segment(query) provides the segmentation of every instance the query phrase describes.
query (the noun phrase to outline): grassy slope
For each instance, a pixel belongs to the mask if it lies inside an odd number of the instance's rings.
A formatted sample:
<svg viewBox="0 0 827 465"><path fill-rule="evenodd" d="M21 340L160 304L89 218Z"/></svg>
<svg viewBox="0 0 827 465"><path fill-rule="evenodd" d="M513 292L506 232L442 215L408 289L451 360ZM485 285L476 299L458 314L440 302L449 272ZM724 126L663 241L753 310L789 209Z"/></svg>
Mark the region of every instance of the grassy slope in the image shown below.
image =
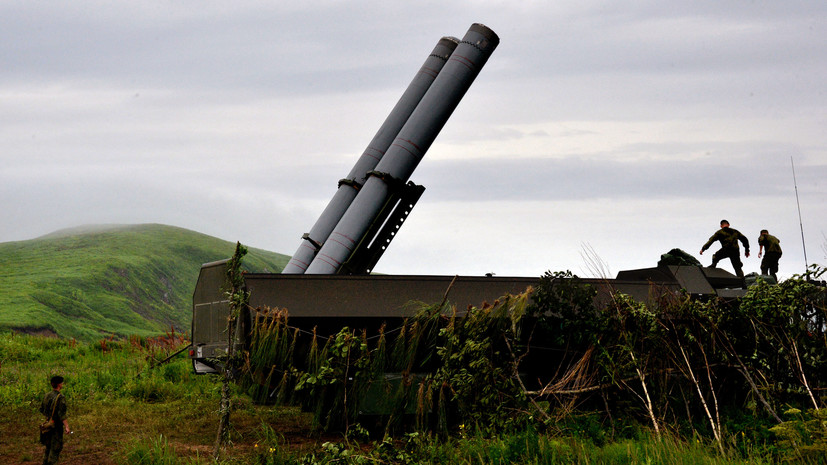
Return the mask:
<svg viewBox="0 0 827 465"><path fill-rule="evenodd" d="M52 332L64 337L92 340L111 333L121 336L157 334L172 327L187 332L190 326L192 294L201 264L230 257L236 244L188 230L169 226L147 224L143 225L99 227L63 231L32 240L0 244L0 330L13 329L29 332ZM283 255L251 248L244 265L252 271L280 271L289 258Z"/></svg>

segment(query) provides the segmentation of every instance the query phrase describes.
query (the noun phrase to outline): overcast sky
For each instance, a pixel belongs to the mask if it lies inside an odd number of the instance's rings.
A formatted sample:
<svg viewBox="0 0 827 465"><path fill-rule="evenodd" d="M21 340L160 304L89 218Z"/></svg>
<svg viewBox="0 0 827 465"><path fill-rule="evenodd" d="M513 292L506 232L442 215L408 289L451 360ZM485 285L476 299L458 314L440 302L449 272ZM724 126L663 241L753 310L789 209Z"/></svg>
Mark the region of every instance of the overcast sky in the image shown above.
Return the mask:
<svg viewBox="0 0 827 465"><path fill-rule="evenodd" d="M623 2L582 0L549 2L475 1L404 2L366 1L264 2L162 1L0 1L0 242L28 240L60 229L88 224L163 223L291 255L386 117L441 36L462 37L473 22L486 24L502 41L410 179L428 188L376 270L383 273L537 275L551 269L591 275L584 251L590 249L611 271L655 266L661 254L678 247L709 263L717 245L700 257L697 252L725 217L752 241L752 256L745 260L745 272L759 271L757 236L764 227L782 240L781 276L804 271L804 243L809 263L827 263L827 1L761 1ZM795 169L805 243L799 223L792 165Z"/></svg>

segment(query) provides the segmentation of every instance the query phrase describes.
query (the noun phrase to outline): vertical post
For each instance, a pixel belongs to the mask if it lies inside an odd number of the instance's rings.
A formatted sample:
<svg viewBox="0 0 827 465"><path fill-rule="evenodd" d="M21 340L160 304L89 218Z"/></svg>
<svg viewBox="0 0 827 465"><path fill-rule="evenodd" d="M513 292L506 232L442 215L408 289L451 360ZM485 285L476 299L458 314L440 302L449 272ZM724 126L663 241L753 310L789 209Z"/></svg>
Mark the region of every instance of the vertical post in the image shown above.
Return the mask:
<svg viewBox="0 0 827 465"><path fill-rule="evenodd" d="M249 301L249 293L244 288L244 280L241 266L243 258L247 252L247 248L237 241L235 253L232 258L227 264L226 274L227 280L231 287L227 292L229 303L229 311L227 323L227 334L228 340L226 361L221 369L222 379L221 396L219 406L219 421L213 455L215 461L219 460L222 449L226 443L228 438L232 405L230 393L230 384L234 379L235 371L239 368L238 357L235 352L236 332L240 314L246 307Z"/></svg>

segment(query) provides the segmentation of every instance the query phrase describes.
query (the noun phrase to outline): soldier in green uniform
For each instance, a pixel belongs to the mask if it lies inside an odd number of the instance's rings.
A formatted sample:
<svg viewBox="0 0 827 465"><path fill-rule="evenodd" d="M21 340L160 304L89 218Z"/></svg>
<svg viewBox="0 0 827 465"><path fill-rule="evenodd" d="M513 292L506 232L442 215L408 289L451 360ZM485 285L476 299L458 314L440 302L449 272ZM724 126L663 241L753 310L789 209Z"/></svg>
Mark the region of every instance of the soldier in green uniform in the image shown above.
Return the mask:
<svg viewBox="0 0 827 465"><path fill-rule="evenodd" d="M41 443L46 447L43 465L52 465L57 463L63 447L64 433L69 433L70 431L66 415L67 406L65 396L60 392L63 388L64 378L60 376L53 376L50 381L53 390L48 393L44 398L40 407L40 411L47 419L52 418L55 426L48 432L41 435Z"/></svg>
<svg viewBox="0 0 827 465"><path fill-rule="evenodd" d="M727 220L721 220L720 225L720 229L713 234L700 250L701 255L716 241L720 241L722 247L713 255L711 267L715 268L720 260L725 258L729 258L735 271L736 275L743 278L742 263L740 259L740 250L738 244L739 240L744 246L745 252L745 256L749 258L749 243L747 238L738 231L732 228Z"/></svg>
<svg viewBox="0 0 827 465"><path fill-rule="evenodd" d="M761 263L761 275L767 275L768 273L777 280L778 263L782 254L782 250L780 246L780 240L768 233L768 230L762 229L758 238L759 250L758 258L762 257L762 252L766 247L766 252Z"/></svg>

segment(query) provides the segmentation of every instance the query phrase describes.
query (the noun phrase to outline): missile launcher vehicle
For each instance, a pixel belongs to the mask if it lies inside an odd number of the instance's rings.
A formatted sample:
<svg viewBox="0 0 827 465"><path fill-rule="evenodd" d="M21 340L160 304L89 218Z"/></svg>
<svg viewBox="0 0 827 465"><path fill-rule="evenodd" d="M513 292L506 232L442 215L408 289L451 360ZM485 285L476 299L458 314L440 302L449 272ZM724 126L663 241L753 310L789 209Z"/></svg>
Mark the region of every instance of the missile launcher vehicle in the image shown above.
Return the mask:
<svg viewBox="0 0 827 465"><path fill-rule="evenodd" d="M237 345L247 345L253 311L258 308L287 309L291 325L321 335L333 335L343 327L372 329L397 327L416 310L412 302L437 303L448 301L459 310L493 301L506 294L518 294L541 282L539 277L382 275L370 273L425 190L408 179L498 44L500 39L492 30L481 24L473 24L461 40L451 37L441 38L348 176L338 182L338 190L309 233L304 235L296 251L281 274L249 273L244 276L246 290L250 292L249 309L238 319ZM615 279L582 279L598 291L595 299L608 299L613 291L619 291L645 302L665 293L686 292L697 297L736 297L742 294L742 280L720 269L709 269L694 265L661 265L653 268L620 272ZM226 260L203 264L193 296L192 343L190 354L196 373L216 372L227 349L227 326L229 307L226 292Z"/></svg>

